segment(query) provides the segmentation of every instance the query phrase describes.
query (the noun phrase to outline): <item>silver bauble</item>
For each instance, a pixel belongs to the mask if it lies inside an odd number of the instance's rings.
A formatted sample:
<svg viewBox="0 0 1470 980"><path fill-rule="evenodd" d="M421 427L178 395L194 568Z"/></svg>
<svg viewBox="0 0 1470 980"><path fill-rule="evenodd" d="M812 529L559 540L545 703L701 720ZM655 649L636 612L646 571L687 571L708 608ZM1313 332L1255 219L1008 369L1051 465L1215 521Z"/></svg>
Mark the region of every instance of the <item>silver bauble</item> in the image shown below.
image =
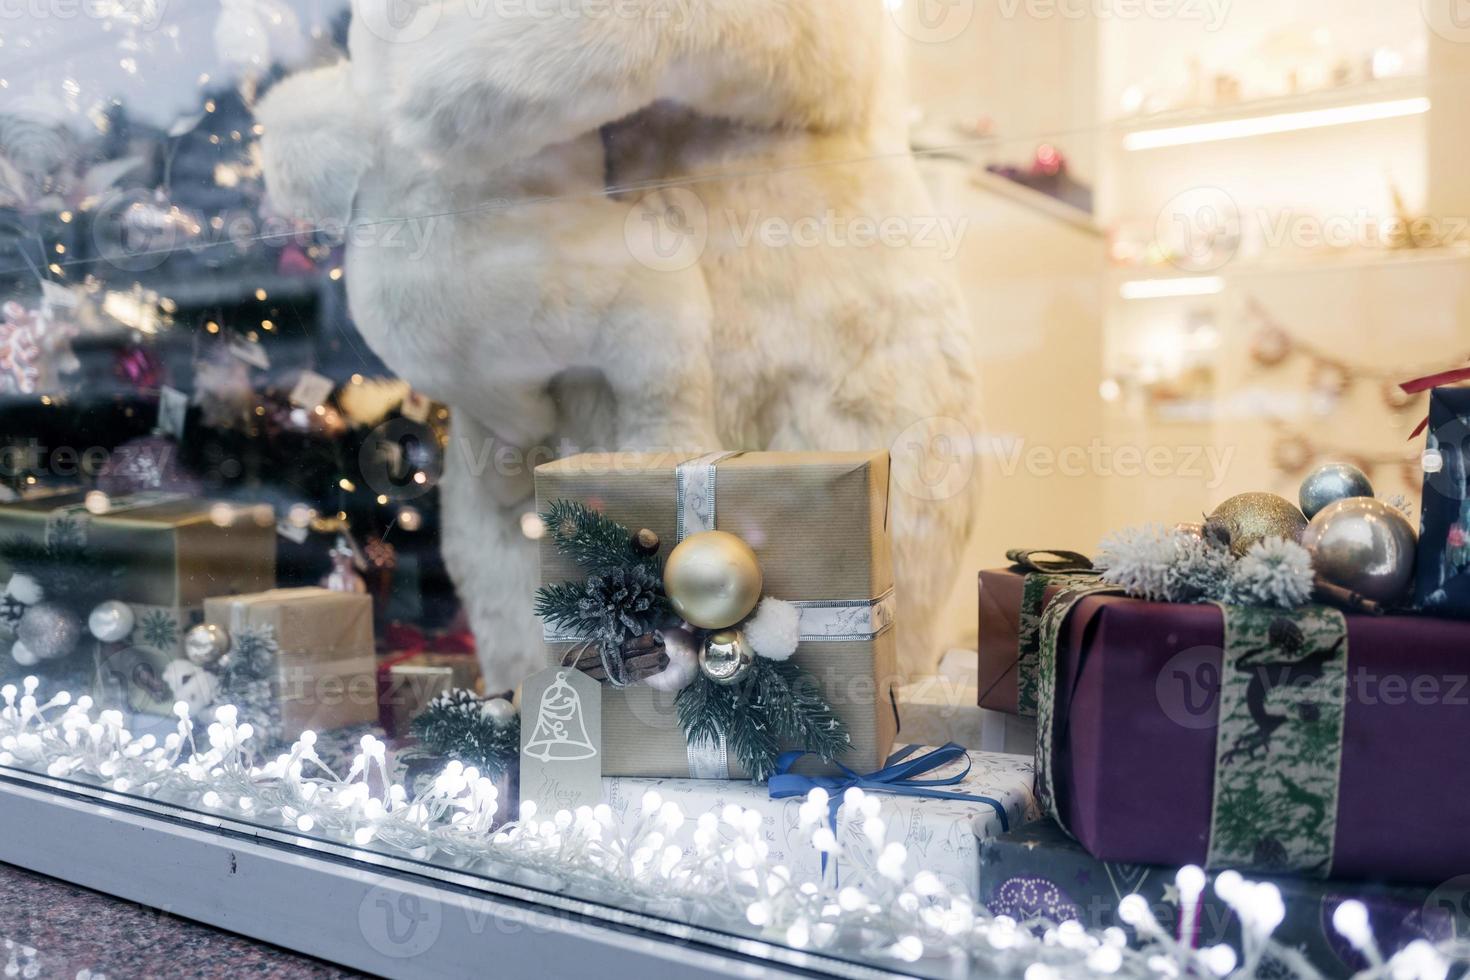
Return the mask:
<svg viewBox="0 0 1470 980"><path fill-rule="evenodd" d="M71 654L76 648L81 636L81 625L76 615L60 606L45 602L28 608L22 616L17 629L17 640L42 661L60 659Z"/></svg>
<svg viewBox="0 0 1470 980"><path fill-rule="evenodd" d="M692 534L672 550L666 562L663 575L665 591L676 613L689 624L703 629L722 630L733 626L748 616L760 600L763 578L757 556L747 543L735 535L719 531Z"/></svg>
<svg viewBox="0 0 1470 980"><path fill-rule="evenodd" d="M29 650L23 642L16 640L12 645L10 653L12 658L18 666L29 667L38 664L40 659L36 654Z"/></svg>
<svg viewBox="0 0 1470 980"><path fill-rule="evenodd" d="M197 716L216 701L219 691L219 679L212 673L197 665L181 660L174 660L164 669L162 678L174 698L187 704L191 715Z"/></svg>
<svg viewBox="0 0 1470 980"><path fill-rule="evenodd" d="M1320 466L1304 479L1300 487L1299 500L1302 512L1309 520L1330 504L1338 500L1359 497L1374 497L1374 490L1367 476L1357 467L1347 463L1337 462Z"/></svg>
<svg viewBox="0 0 1470 980"><path fill-rule="evenodd" d="M17 601L25 605L36 605L44 600L44 591L34 578L22 573L16 573L11 578L5 589L5 593Z"/></svg>
<svg viewBox="0 0 1470 980"><path fill-rule="evenodd" d="M658 636L669 659L668 666L662 671L645 679L644 683L655 690L667 693L677 693L688 687L700 672L700 660L701 646L697 634L684 626L659 631Z"/></svg>
<svg viewBox="0 0 1470 980"><path fill-rule="evenodd" d="M1413 580L1417 543L1415 530L1398 510L1373 498L1351 497L1329 504L1314 517L1301 541L1311 554L1316 574L1327 581L1380 603L1391 605L1403 599Z"/></svg>
<svg viewBox="0 0 1470 980"><path fill-rule="evenodd" d="M110 643L123 641L132 633L135 623L135 616L131 607L126 603L116 600L108 600L97 605L88 616L88 631L99 641Z"/></svg>
<svg viewBox="0 0 1470 980"><path fill-rule="evenodd" d="M510 723L516 716L518 712L512 702L504 698L494 698L483 702L480 708L481 716L490 721L497 726L503 726Z"/></svg>
<svg viewBox="0 0 1470 980"><path fill-rule="evenodd" d="M200 666L209 666L220 660L230 650L231 640L227 631L215 624L209 623L202 623L191 628L185 635L184 648L186 657L193 663Z"/></svg>
<svg viewBox="0 0 1470 980"><path fill-rule="evenodd" d="M745 679L754 665L754 654L740 630L727 630L710 636L706 641L699 660L700 670L706 678L719 685L735 685Z"/></svg>

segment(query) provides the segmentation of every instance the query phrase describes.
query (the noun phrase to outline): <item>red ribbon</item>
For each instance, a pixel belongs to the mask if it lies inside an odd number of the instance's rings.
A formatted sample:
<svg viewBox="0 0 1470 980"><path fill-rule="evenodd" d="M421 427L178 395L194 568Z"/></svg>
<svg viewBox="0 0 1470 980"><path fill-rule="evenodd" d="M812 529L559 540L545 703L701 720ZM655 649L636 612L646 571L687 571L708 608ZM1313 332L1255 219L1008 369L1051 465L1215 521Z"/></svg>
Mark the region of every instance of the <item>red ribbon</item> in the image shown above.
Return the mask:
<svg viewBox="0 0 1470 980"><path fill-rule="evenodd" d="M1399 384L1400 389L1407 394L1417 394L1435 388L1463 382L1470 381L1470 367L1449 370ZM1407 439L1411 441L1424 433L1430 423L1427 414Z"/></svg>

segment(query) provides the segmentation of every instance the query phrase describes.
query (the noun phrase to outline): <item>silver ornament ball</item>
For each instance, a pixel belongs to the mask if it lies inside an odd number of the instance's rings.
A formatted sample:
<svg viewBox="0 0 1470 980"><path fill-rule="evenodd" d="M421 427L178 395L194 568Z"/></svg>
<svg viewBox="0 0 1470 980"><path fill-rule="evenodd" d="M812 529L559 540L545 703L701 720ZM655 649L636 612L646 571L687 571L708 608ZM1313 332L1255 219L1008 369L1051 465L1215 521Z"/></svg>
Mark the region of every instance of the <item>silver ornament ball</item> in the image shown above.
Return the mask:
<svg viewBox="0 0 1470 980"><path fill-rule="evenodd" d="M485 701L480 708L480 712L483 717L499 727L510 723L518 713L512 702L503 698L496 698Z"/></svg>
<svg viewBox="0 0 1470 980"><path fill-rule="evenodd" d="M727 630L712 635L707 639L700 655L699 666L704 676L716 684L726 686L738 684L748 675L754 664L754 654L740 630Z"/></svg>
<svg viewBox="0 0 1470 980"><path fill-rule="evenodd" d="M40 662L40 658L27 647L23 642L16 640L12 645L10 653L12 658L17 665L24 667L34 666Z"/></svg>
<svg viewBox="0 0 1470 980"><path fill-rule="evenodd" d="M11 577L4 592L17 601L25 605L35 605L44 601L44 591L34 578L22 573L16 573Z"/></svg>
<svg viewBox="0 0 1470 980"><path fill-rule="evenodd" d="M1329 504L1314 517L1302 539L1302 543L1312 555L1314 570L1322 579L1381 603L1391 605L1403 600L1413 580L1418 539L1413 528L1398 510L1374 498L1350 497Z"/></svg>
<svg viewBox="0 0 1470 980"><path fill-rule="evenodd" d="M230 650L231 640L227 631L215 624L203 623L193 627L186 633L184 645L185 654L189 661L200 666L209 666L220 660Z"/></svg>
<svg viewBox="0 0 1470 980"><path fill-rule="evenodd" d="M1299 500L1304 515L1310 520L1331 503L1344 499L1374 496L1374 490L1367 476L1357 467L1347 463L1337 462L1320 466L1304 479L1300 487Z"/></svg>
<svg viewBox="0 0 1470 980"><path fill-rule="evenodd" d="M700 657L701 649L698 636L693 630L685 627L678 627L659 631L657 635L669 660L668 666L661 672L645 679L644 683L655 690L666 693L677 693L688 687L700 672Z"/></svg>
<svg viewBox="0 0 1470 980"><path fill-rule="evenodd" d="M135 623L135 616L129 604L116 600L111 600L100 603L92 610L88 618L88 630L99 641L111 643L123 641L132 633Z"/></svg>
<svg viewBox="0 0 1470 980"><path fill-rule="evenodd" d="M77 615L55 604L43 602L28 609L23 615L17 628L17 640L41 660L52 660L64 658L75 650L81 637L81 625Z"/></svg>

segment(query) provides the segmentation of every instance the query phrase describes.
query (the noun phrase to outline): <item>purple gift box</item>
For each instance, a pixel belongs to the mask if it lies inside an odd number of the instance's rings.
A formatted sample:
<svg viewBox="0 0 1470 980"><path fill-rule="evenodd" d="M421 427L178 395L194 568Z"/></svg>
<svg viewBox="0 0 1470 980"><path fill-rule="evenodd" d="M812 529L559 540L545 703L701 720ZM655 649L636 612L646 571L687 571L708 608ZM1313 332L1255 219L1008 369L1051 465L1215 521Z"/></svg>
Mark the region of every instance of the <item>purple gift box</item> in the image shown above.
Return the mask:
<svg viewBox="0 0 1470 980"><path fill-rule="evenodd" d="M1213 605L1170 605L1109 596L1084 598L1066 623L1057 656L1057 717L1054 766L1059 811L1067 826L1091 854L1105 861L1180 865L1205 862L1211 825L1223 634L1222 612ZM1470 624L1428 618L1348 616L1347 700L1332 876L1436 883L1470 871L1470 700Z"/></svg>

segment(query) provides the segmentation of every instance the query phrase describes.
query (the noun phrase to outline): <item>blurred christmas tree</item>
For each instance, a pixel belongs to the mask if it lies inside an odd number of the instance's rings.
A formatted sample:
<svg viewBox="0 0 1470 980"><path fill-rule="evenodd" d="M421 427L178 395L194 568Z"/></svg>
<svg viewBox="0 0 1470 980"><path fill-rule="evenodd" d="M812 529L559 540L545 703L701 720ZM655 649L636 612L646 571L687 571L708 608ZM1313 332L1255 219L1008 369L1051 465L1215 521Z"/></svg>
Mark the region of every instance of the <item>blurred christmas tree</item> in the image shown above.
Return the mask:
<svg viewBox="0 0 1470 980"><path fill-rule="evenodd" d="M99 488L110 495L160 489L273 508L279 523L281 585L317 583L333 568L330 552L342 539L353 552L356 571L371 581L381 614L433 624L454 614L452 593L438 556L437 483L447 436L447 411L414 396L368 349L348 317L338 233L273 219L261 174L255 101L285 71L342 56L347 4L312 23L279 0L240 0L181 9L146 0L96 8L96 16L65 21L36 19L8 23L0 38L6 56L0 96L0 497L58 488Z"/></svg>

